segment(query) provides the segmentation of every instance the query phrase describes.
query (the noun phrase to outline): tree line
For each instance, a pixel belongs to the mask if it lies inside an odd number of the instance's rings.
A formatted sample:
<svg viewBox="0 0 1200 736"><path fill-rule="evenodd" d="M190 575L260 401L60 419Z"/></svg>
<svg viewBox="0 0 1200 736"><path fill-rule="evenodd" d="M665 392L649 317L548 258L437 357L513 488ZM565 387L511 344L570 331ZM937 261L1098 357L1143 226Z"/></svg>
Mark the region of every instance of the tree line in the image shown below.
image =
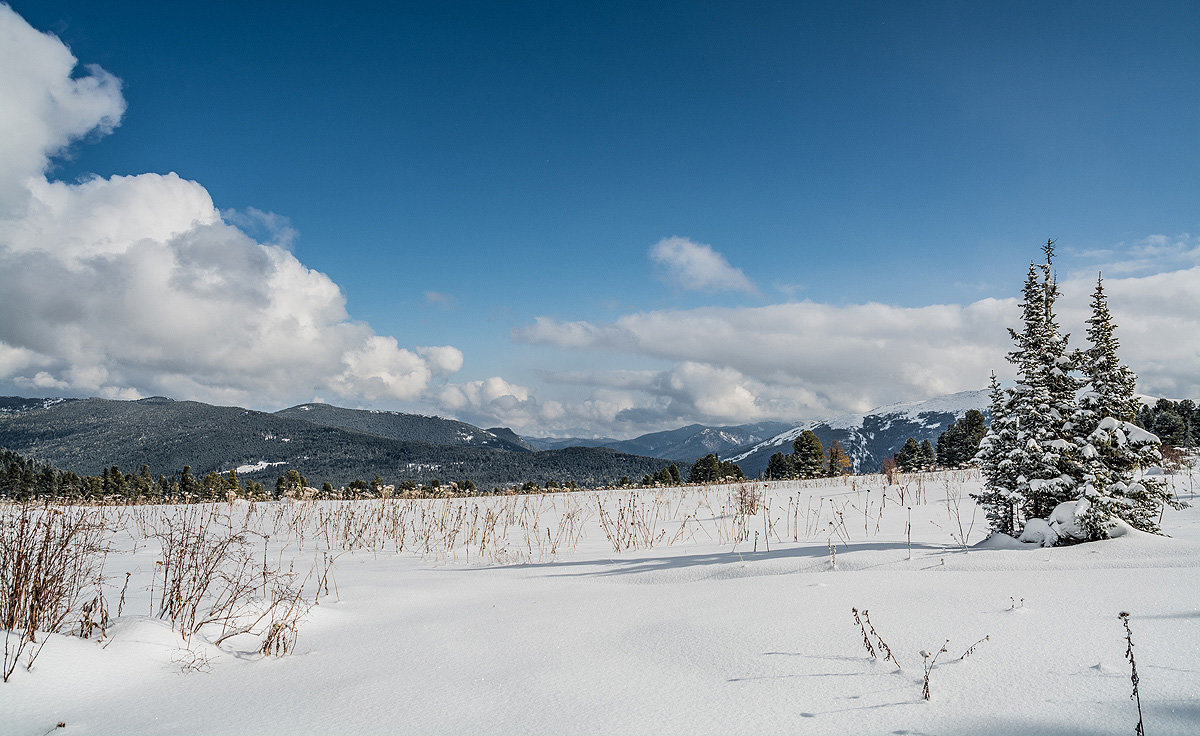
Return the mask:
<svg viewBox="0 0 1200 736"><path fill-rule="evenodd" d="M187 465L177 474L153 476L148 465L142 464L136 473L125 473L117 466L106 467L98 475L80 475L68 470L64 471L42 462L26 458L13 451L0 448L0 498L22 501L41 500L76 500L88 502L104 501L158 503L184 503L226 500L232 491L239 497L265 500L268 496L263 484L250 480L243 483L234 469L222 475L214 471L198 478Z"/></svg>
<svg viewBox="0 0 1200 736"><path fill-rule="evenodd" d="M836 440L831 443L828 454L815 433L810 430L804 430L792 443L793 452L789 454L778 452L769 457L765 477L772 480L799 479L840 476L850 472L851 460Z"/></svg>
<svg viewBox="0 0 1200 736"><path fill-rule="evenodd" d="M937 439L936 446L928 439L919 442L915 437L909 437L899 451L884 463L884 473L894 469L903 472L917 472L939 468L952 469L964 467L974 460L986 429L986 419L982 412L972 409L967 412L963 418L952 423Z"/></svg>

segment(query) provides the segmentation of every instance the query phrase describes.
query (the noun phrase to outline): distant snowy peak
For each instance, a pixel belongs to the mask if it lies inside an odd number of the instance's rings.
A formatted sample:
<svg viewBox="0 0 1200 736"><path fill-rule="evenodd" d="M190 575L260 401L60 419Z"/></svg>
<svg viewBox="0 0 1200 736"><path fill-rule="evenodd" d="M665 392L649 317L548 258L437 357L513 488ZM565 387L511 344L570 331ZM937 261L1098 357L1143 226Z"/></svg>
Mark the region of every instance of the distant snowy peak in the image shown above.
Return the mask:
<svg viewBox="0 0 1200 736"><path fill-rule="evenodd" d="M931 412L965 415L967 411L974 409L982 411L989 406L989 393L987 389L965 391L933 398L917 402L899 403L882 406L867 412L867 415L902 415L912 418Z"/></svg>
<svg viewBox="0 0 1200 736"><path fill-rule="evenodd" d="M742 465L743 470L752 476L765 468L770 455L777 451L790 452L792 443L805 431L812 430L826 446L837 440L850 457L856 472L874 470L884 457L889 457L909 437L934 440L955 420L962 417L971 409L986 411L989 403L987 390L974 390L936 397L922 401L898 403L881 406L864 413L842 415L800 424L746 449L729 459Z"/></svg>

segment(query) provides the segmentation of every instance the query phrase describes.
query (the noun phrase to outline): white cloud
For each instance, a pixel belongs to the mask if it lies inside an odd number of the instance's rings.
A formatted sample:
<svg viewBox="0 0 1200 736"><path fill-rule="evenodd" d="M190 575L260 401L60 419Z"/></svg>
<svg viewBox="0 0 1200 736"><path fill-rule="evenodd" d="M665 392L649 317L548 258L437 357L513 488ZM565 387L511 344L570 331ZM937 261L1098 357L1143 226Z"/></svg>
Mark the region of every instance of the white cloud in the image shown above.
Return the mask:
<svg viewBox="0 0 1200 736"><path fill-rule="evenodd" d="M417 348L416 351L435 374L444 375L455 373L462 369L464 359L463 352L452 346L427 346Z"/></svg>
<svg viewBox="0 0 1200 736"><path fill-rule="evenodd" d="M0 123L3 127L0 137L0 214L23 205L27 179L40 177L47 168L51 157L63 152L67 146L89 134L103 135L118 125L125 109L119 80L98 67L89 65L84 74L74 76L76 60L64 44L53 35L37 33L7 5L0 4Z"/></svg>
<svg viewBox="0 0 1200 736"><path fill-rule="evenodd" d="M672 237L661 240L650 249L649 256L663 268L663 280L667 283L686 290L705 291L740 291L757 295L758 289L742 271L732 266L723 255L716 251L709 245L694 242L687 238Z"/></svg>
<svg viewBox="0 0 1200 736"><path fill-rule="evenodd" d="M436 398L439 405L475 423L490 426L501 423L511 426L523 427L533 425L544 416L554 416L559 410L557 403L544 408L527 387L512 384L499 377L491 377L486 379L447 385L441 388Z"/></svg>
<svg viewBox="0 0 1200 736"><path fill-rule="evenodd" d="M543 318L513 332L517 340L572 350L591 349L672 361L667 371L551 374L550 380L605 389L622 388L640 395L619 417L649 425L678 419L711 421L767 417L798 418L869 409L876 405L983 387L991 370L1010 376L1004 355L1010 348L1006 328L1017 324L1016 299L985 299L964 305L950 304L900 308L876 303L834 306L809 301L751 308L705 308L628 314L611 323L561 322ZM1200 267L1139 278L1105 279L1122 346L1121 356L1139 373L1142 391L1179 397L1200 395ZM1065 330L1075 333L1076 345L1083 335L1094 278L1063 281L1059 316Z"/></svg>
<svg viewBox="0 0 1200 736"><path fill-rule="evenodd" d="M348 317L341 289L325 275L305 267L288 249L295 234L285 218L256 210L218 212L204 186L171 173L109 177L69 183L47 179L49 162L75 140L110 133L126 109L117 79L95 66L74 78L76 60L58 38L36 31L6 6L0 4L0 315L0 381L19 387L130 398L152 393L219 402L269 406L331 391L348 400L409 401L429 395L439 377L461 369L463 354L451 346L407 348ZM245 232L263 233L261 243Z"/></svg>

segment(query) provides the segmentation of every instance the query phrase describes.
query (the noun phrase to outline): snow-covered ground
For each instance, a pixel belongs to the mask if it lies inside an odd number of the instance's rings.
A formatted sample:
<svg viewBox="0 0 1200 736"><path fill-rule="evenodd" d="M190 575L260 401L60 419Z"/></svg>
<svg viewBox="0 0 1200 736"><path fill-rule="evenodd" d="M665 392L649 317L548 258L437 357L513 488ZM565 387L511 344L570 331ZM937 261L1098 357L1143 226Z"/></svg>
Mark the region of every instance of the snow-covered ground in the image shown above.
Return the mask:
<svg viewBox="0 0 1200 736"><path fill-rule="evenodd" d="M151 616L151 575L162 550L154 533L177 508L124 511L105 566L110 612L115 613L119 590L131 572L122 613L102 639L53 636L29 672L20 667L0 689L0 734L389 734L540 733L733 734L862 733L911 734L1129 734L1137 721L1119 612L1130 612L1147 734L1200 733L1200 509L1195 508L1196 475L1168 478L1194 508L1164 512L1165 537L1134 533L1104 542L1048 549L983 541L986 524L966 494L978 488L977 476L954 472L903 477L890 487L880 475L821 481L446 500L206 506L214 527L251 528L245 546L274 569L322 572L330 555L337 555L325 594L302 621L294 653L277 658L258 654L260 638L248 633L215 644L222 627L210 624L186 644L167 622ZM850 608L864 609L903 669L867 653ZM922 700L922 650L935 652L948 642L930 676L932 699ZM763 494L756 514L738 514L739 494Z"/></svg>

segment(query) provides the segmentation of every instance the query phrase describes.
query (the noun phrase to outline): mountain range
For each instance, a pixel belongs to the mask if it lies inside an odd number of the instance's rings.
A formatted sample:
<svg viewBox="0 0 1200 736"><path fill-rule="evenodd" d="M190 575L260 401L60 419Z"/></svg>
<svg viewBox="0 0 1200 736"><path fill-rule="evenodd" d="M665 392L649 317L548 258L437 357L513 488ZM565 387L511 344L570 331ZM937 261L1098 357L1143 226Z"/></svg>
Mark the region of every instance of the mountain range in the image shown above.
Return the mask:
<svg viewBox="0 0 1200 736"><path fill-rule="evenodd" d="M568 448L537 452L508 429L485 430L454 420L408 414L348 409L309 404L271 413L158 397L129 401L98 399L30 399L4 396L0 400L0 446L79 474L95 474L115 464L128 473L147 463L154 474L174 474L188 464L196 475L237 469L241 476L267 483L291 468L300 471L312 485L327 481L341 486L356 478L369 480L378 474L387 484L409 479L421 482L471 480L484 489L532 481L539 483L575 481L588 486L611 484L623 476L639 479L664 467L663 459L637 456L607 448Z"/></svg>
<svg viewBox="0 0 1200 736"><path fill-rule="evenodd" d="M154 473L173 474L188 464L196 474L237 469L240 475L266 483L289 469L297 469L314 484L327 480L339 486L353 479L380 476L386 482L470 479L484 488L518 483L574 480L585 485L609 484L626 475L635 480L675 461L685 476L692 461L711 452L739 464L749 478L761 474L773 452L791 453L791 443L806 429L815 432L827 449L836 439L851 459L854 472L874 472L911 437L933 440L970 409L986 409L987 391L968 391L925 401L883 406L867 412L802 423L768 422L727 426L693 425L627 439L521 438L506 427L484 429L456 420L396 412L340 408L325 404L303 404L271 413L156 397L130 401L91 399L0 397L0 446L87 475L116 464L128 472L147 463Z"/></svg>

